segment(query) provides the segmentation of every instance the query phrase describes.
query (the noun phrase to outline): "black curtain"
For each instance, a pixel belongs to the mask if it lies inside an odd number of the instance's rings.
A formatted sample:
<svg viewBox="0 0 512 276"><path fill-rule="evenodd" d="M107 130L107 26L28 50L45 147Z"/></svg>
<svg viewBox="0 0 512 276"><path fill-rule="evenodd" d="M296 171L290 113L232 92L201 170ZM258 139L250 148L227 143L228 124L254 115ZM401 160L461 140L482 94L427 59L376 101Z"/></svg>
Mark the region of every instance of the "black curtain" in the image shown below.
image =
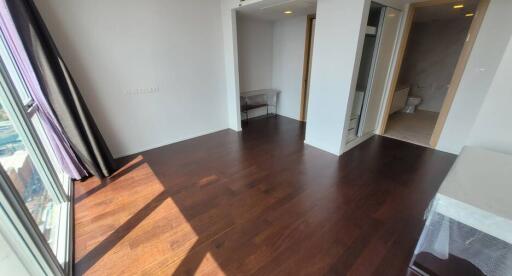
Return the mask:
<svg viewBox="0 0 512 276"><path fill-rule="evenodd" d="M74 151L90 173L101 178L109 176L116 170L116 164L84 101L47 28L33 1L29 0L6 0L7 4L19 34L24 45L42 89L46 96L48 101L64 131L70 144Z"/></svg>

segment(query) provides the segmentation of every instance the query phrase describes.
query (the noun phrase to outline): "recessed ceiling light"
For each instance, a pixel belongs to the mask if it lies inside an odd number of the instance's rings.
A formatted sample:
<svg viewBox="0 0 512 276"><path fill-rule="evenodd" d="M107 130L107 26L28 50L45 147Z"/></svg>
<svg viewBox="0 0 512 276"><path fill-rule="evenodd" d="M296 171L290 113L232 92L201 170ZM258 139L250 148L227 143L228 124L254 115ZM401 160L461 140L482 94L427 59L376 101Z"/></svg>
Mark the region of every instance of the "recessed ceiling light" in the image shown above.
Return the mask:
<svg viewBox="0 0 512 276"><path fill-rule="evenodd" d="M474 13L466 13L465 15L466 17L470 17L474 16Z"/></svg>
<svg viewBox="0 0 512 276"><path fill-rule="evenodd" d="M293 14L293 11L289 10L285 11L282 13L287 14Z"/></svg>
<svg viewBox="0 0 512 276"><path fill-rule="evenodd" d="M464 5L462 4L456 4L458 5L454 5L453 8L456 9L460 9L464 7Z"/></svg>

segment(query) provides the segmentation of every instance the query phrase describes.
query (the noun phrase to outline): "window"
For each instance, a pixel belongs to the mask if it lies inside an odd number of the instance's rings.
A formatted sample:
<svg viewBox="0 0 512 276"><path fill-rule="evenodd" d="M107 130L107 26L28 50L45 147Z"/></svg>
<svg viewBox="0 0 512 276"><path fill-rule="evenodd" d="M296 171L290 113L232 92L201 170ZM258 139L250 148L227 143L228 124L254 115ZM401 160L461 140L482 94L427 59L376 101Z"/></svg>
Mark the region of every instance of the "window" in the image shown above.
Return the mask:
<svg viewBox="0 0 512 276"><path fill-rule="evenodd" d="M0 219L0 233L5 231L5 224L14 221L20 221L20 226L16 227L22 236L22 231L35 244L27 250L39 251L26 256L42 256L37 262L47 262L46 267L52 268L51 274L62 274L68 270L70 265L70 204L71 181L59 165L57 158L43 126L37 106L31 96L16 64L2 36L0 43L0 171L0 184L3 194L2 205L9 205L15 212Z"/></svg>
<svg viewBox="0 0 512 276"><path fill-rule="evenodd" d="M36 223L48 242L52 249L56 252L57 247L58 219L60 206L57 198L52 197L51 193L41 177L42 173L38 166L34 164L33 155L29 152L27 139L21 135L16 126L11 119L9 113L4 109L5 100L0 98L0 163L8 177L22 198Z"/></svg>

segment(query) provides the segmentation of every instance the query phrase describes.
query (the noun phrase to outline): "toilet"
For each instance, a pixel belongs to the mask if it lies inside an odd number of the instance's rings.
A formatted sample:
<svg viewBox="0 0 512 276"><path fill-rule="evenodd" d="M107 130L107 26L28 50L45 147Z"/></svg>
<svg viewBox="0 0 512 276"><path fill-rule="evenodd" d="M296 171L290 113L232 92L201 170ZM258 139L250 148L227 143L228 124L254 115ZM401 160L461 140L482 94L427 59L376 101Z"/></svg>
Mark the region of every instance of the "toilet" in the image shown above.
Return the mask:
<svg viewBox="0 0 512 276"><path fill-rule="evenodd" d="M410 87L405 87L396 91L393 98L390 111L390 115L396 112L413 113L415 112L418 105L422 103L422 98L420 97L410 95Z"/></svg>
<svg viewBox="0 0 512 276"><path fill-rule="evenodd" d="M420 97L410 96L407 98L406 105L402 111L405 113L413 113L416 111L416 107L422 102L422 98Z"/></svg>

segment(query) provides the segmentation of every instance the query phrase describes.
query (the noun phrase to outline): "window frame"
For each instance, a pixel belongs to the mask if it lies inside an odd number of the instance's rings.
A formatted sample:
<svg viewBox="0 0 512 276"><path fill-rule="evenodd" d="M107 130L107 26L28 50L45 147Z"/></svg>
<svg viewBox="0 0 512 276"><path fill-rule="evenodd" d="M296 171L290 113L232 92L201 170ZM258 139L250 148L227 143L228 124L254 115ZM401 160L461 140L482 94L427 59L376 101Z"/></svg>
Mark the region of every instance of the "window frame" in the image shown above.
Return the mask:
<svg viewBox="0 0 512 276"><path fill-rule="evenodd" d="M72 253L73 227L72 223L73 211L72 205L73 186L70 176L64 182L55 170L43 144L31 121L37 113L37 107L33 99L23 103L19 89L24 89L23 93L28 94L27 87L7 46L4 36L0 32L0 96L3 100L5 109L8 113L14 126L18 131L21 138L26 143L26 148L36 169L39 173L44 186L54 201L60 204L60 217L59 221L56 252L53 251L35 222L19 194L15 189L12 182L5 172L2 166L0 166L0 186L5 196L2 200L2 204L4 203L12 208L10 218L11 222L18 219L19 223L18 232L26 232L23 238L30 238L34 246L28 247L34 256L39 255L43 257L38 261L44 261L52 273L49 275L71 275L73 262ZM64 186L67 185L68 194Z"/></svg>
<svg viewBox="0 0 512 276"><path fill-rule="evenodd" d="M32 272L42 272L46 275L72 275L65 272L66 267L62 266L45 239L31 215L23 200L10 181L8 176L2 166L0 166L0 230L9 243L17 245L16 247L18 256L27 269Z"/></svg>

